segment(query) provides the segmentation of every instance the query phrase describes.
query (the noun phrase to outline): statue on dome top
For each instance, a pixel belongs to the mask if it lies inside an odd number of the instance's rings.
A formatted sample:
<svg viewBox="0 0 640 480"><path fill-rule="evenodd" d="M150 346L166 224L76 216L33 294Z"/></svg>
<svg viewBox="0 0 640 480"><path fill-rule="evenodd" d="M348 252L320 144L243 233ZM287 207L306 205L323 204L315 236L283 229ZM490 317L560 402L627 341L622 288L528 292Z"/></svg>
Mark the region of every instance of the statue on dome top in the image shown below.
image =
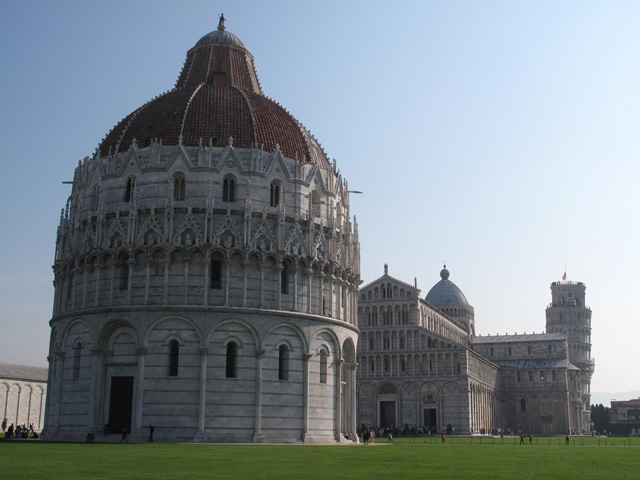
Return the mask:
<svg viewBox="0 0 640 480"><path fill-rule="evenodd" d="M218 30L225 30L226 28L224 24L225 20L223 13L221 13L218 26Z"/></svg>

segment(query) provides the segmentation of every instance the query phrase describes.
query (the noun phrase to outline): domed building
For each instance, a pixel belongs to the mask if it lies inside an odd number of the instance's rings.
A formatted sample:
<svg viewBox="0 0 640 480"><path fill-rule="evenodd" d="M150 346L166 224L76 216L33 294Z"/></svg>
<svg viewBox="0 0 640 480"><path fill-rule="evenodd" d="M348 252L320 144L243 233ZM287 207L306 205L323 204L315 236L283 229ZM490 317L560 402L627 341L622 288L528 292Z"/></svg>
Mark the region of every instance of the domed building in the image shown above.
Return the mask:
<svg viewBox="0 0 640 480"><path fill-rule="evenodd" d="M591 311L585 304L585 286L580 282L553 282L551 286L553 303L547 308L547 333L479 336L475 334L474 310L461 290L449 279L450 273L445 266L440 273L441 278L422 299L416 282L409 284L390 276L386 264L384 275L361 288L358 310L358 324L361 334L358 350L358 423L392 429L396 434L408 429L465 434L509 433L521 431L547 435L589 432L589 387L595 363L591 356Z"/></svg>
<svg viewBox="0 0 640 480"><path fill-rule="evenodd" d="M334 161L330 161L316 139L286 109L263 94L251 54L237 37L226 30L223 16L217 29L199 39L188 52L175 87L130 113L107 134L92 158L84 158L74 172L72 193L61 216L55 252L55 296L50 340L48 393L44 439L83 439L89 434L130 432L133 439L146 439L152 424L158 441L335 443L355 438L355 355L358 336L356 320L360 254L357 223L350 220L348 187Z"/></svg>
<svg viewBox="0 0 640 480"><path fill-rule="evenodd" d="M424 300L448 316L457 324L469 332L470 338L475 335L474 314L474 309L468 302L462 291L449 279L450 274L445 265L440 273L441 280L432 287Z"/></svg>

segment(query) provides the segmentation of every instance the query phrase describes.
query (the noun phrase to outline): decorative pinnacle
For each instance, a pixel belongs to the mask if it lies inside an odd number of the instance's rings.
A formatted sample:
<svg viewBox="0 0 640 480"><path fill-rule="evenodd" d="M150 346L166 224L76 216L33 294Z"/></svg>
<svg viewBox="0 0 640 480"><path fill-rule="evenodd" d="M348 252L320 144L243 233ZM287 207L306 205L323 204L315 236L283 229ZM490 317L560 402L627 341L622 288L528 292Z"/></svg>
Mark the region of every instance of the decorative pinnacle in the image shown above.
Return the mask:
<svg viewBox="0 0 640 480"><path fill-rule="evenodd" d="M223 31L227 28L225 26L224 24L225 20L224 15L225 14L221 13L218 26L218 30Z"/></svg>

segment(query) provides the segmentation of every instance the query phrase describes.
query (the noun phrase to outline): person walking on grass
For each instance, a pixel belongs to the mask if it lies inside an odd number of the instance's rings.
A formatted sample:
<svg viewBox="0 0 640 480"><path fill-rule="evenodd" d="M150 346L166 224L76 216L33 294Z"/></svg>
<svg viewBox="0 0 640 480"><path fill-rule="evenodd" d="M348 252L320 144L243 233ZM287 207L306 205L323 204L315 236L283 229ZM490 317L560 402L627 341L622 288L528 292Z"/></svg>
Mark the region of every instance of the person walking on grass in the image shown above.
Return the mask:
<svg viewBox="0 0 640 480"><path fill-rule="evenodd" d="M154 426L150 424L149 427L150 434L149 435L148 442L152 442L151 443L155 440L153 440L153 435L155 430Z"/></svg>

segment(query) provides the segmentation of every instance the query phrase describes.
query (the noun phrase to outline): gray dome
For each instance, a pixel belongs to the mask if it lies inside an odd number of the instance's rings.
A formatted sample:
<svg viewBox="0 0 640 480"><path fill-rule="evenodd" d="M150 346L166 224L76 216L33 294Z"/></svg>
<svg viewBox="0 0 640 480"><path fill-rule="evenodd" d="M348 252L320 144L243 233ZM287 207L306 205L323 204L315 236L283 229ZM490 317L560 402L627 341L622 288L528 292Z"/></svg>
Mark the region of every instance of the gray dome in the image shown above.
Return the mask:
<svg viewBox="0 0 640 480"><path fill-rule="evenodd" d="M200 46L214 43L231 45L240 47L245 48L244 44L240 40L237 36L225 30L215 30L202 37L196 44L196 46Z"/></svg>
<svg viewBox="0 0 640 480"><path fill-rule="evenodd" d="M441 281L435 284L427 294L425 300L437 308L452 306L468 306L469 304L465 296L462 292L449 278L450 273L445 267L440 271Z"/></svg>
<svg viewBox="0 0 640 480"><path fill-rule="evenodd" d="M225 25L224 26L225 19L223 15L221 15L218 27L217 29L205 35L196 43L195 47L211 44L222 44L235 46L245 48L244 44L240 40L237 36L227 31Z"/></svg>

